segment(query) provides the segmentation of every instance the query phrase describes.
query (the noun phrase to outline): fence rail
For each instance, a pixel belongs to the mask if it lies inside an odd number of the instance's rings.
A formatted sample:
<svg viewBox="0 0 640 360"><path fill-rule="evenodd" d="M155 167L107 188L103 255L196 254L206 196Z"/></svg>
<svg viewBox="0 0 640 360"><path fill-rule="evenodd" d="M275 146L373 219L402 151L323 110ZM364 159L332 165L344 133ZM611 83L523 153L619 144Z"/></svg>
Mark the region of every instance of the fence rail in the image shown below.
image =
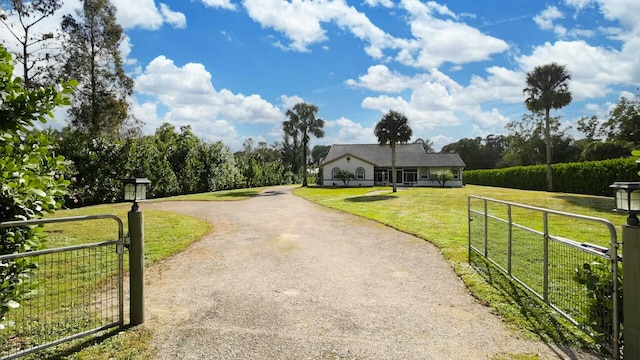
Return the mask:
<svg viewBox="0 0 640 360"><path fill-rule="evenodd" d="M619 300L618 287L619 272L618 263L622 261L618 253L618 245L615 227L605 219L562 212L476 196L468 196L469 233L469 260L473 263L478 254L543 301L611 352L616 359L620 359L620 317L622 304ZM599 275L605 278L605 286L586 286L585 281L591 281Z"/></svg>
<svg viewBox="0 0 640 360"><path fill-rule="evenodd" d="M117 239L85 244L13 254L0 256L0 262L2 266L17 262L29 264L33 269L33 275L22 279L25 288L30 289L23 294L18 308L10 310L6 316L11 325L0 331L0 360L13 359L105 330L124 325L123 282L124 260L124 241L122 221L114 215L93 215L73 217L24 221L16 221L0 223L0 229L42 225L54 223L88 221L106 219L114 220L117 225Z"/></svg>

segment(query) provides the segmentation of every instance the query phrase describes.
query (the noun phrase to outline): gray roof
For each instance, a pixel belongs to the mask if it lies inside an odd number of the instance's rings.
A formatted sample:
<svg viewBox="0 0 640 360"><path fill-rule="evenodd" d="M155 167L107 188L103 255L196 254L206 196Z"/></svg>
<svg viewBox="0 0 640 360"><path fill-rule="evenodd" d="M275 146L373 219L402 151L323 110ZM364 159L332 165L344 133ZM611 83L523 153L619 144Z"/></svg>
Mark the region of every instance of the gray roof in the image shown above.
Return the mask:
<svg viewBox="0 0 640 360"><path fill-rule="evenodd" d="M396 167L462 167L467 166L457 153L425 153L421 144L396 144ZM322 165L324 165L348 155L355 157L380 167L391 167L391 149L389 145L369 144L333 144Z"/></svg>

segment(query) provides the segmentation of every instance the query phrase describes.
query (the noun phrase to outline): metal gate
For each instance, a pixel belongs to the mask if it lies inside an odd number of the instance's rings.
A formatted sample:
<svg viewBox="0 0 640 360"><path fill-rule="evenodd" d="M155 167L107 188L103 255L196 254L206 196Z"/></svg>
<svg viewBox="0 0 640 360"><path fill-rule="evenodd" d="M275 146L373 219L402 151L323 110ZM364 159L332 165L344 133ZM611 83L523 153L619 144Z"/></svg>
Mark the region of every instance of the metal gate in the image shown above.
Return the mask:
<svg viewBox="0 0 640 360"><path fill-rule="evenodd" d="M5 222L0 224L0 228L32 227L60 223L81 222L82 230L91 233L92 229L91 225L100 220L114 221L118 229L112 234L99 234L105 241L0 256L0 266L9 266L17 263L32 269L29 273L21 275L20 286L25 290L13 307L20 305L7 313L8 324L0 333L0 360L13 359L109 329L123 326L124 322L123 278L124 268L124 246L123 223L116 215L93 215L74 217ZM63 240L63 234L54 234Z"/></svg>
<svg viewBox="0 0 640 360"><path fill-rule="evenodd" d="M469 262L479 270L483 270L482 262L489 262L532 293L611 352L616 360L620 358L620 324L622 308L618 266L622 259L618 254L618 245L615 227L608 220L469 195L468 202L469 230Z"/></svg>

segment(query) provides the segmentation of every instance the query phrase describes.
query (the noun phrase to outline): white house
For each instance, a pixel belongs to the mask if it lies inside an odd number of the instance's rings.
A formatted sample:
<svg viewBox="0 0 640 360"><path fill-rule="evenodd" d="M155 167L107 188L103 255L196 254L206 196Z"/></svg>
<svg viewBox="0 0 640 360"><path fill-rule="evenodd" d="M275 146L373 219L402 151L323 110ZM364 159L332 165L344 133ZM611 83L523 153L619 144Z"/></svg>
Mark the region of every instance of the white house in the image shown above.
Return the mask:
<svg viewBox="0 0 640 360"><path fill-rule="evenodd" d="M338 173L343 170L354 174L354 178L349 182L349 186L361 186L390 185L392 181L391 172L391 149L389 145L369 144L360 144L346 145L334 144L321 165L322 173L321 186L338 186L343 185L343 181L338 177ZM397 184L411 186L440 186L433 176L436 172L449 170L455 178L446 182L446 187L461 187L463 183L463 170L466 165L457 153L426 153L421 144L396 144L396 162Z"/></svg>

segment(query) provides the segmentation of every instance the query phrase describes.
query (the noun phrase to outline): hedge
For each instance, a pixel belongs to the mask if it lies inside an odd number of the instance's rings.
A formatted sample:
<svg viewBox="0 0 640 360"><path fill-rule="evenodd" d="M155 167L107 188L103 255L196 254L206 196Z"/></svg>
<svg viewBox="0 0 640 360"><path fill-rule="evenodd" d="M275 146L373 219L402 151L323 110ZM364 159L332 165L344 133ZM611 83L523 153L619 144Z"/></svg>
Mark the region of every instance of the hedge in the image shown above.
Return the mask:
<svg viewBox="0 0 640 360"><path fill-rule="evenodd" d="M553 178L553 191L558 192L606 196L612 196L612 191L609 187L614 181L640 181L636 159L630 157L610 160L552 164ZM470 184L530 190L546 191L546 165L536 165L532 166L523 166L499 169L481 170L470 170L464 172L464 182Z"/></svg>

